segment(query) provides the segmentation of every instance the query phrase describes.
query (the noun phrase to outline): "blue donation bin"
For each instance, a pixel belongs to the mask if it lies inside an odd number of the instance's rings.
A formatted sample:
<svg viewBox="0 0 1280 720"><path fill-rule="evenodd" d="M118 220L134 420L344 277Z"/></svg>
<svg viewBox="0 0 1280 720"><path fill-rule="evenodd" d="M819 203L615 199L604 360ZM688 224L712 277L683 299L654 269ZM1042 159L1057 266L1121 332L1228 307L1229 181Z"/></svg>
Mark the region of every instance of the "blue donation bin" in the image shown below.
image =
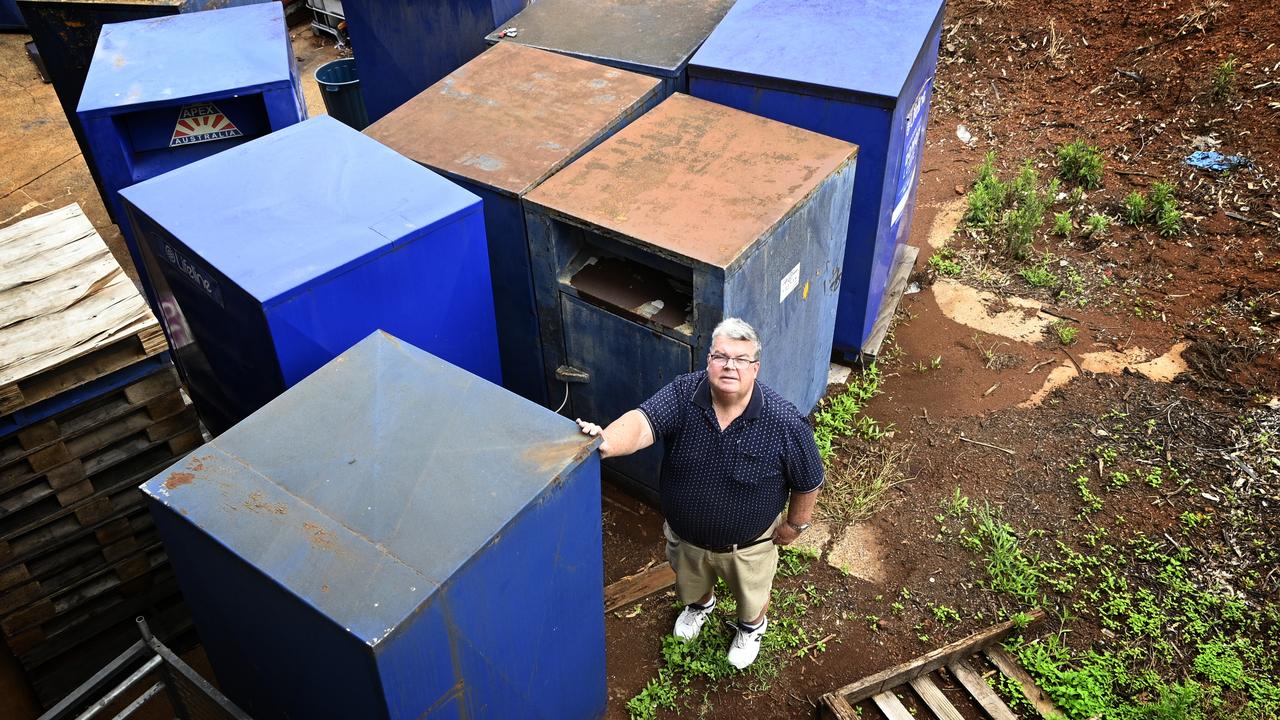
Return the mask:
<svg viewBox="0 0 1280 720"><path fill-rule="evenodd" d="M735 0L631 0L621 3L592 0L537 0L487 36L489 42L508 41L552 51L659 78L663 81L662 96L687 91L687 66L692 55L733 4Z"/></svg>
<svg viewBox="0 0 1280 720"><path fill-rule="evenodd" d="M85 154L99 170L103 182L104 198L114 218L125 218L118 190L306 119L306 108L281 4L274 2L103 26L82 92L77 112L86 136ZM121 222L123 235L149 300L155 305L153 288L130 226Z"/></svg>
<svg viewBox="0 0 1280 720"><path fill-rule="evenodd" d="M487 379L501 381L481 203L477 197L332 118L322 115L122 190L122 194L164 311L162 320L200 416L214 434L230 427L374 330L383 328Z"/></svg>
<svg viewBox="0 0 1280 720"><path fill-rule="evenodd" d="M843 200L851 190L857 149L848 143L677 93L526 195L528 224L546 368L565 368L571 415L607 423L637 405L676 376L704 367L713 327L726 316L739 316L757 327L763 342L762 380L805 413L825 394L849 206ZM607 461L626 486L648 497L656 490L660 448Z"/></svg>
<svg viewBox="0 0 1280 720"><path fill-rule="evenodd" d="M857 357L870 336L883 304L898 300L884 295L890 272L905 245L911 221L941 31L944 0L913 0L897 3L853 2L827 3L802 0L740 0L689 63L690 92L696 96L859 144L860 149L834 343L836 350Z"/></svg>
<svg viewBox="0 0 1280 720"><path fill-rule="evenodd" d="M506 387L537 403L561 403L561 392L548 394L547 377L542 361L542 343L535 309L522 198L538 184L656 103L658 80L523 46L503 43L492 48L368 128L366 133L406 156L454 180L483 199L504 383Z"/></svg>
<svg viewBox="0 0 1280 720"><path fill-rule="evenodd" d="M574 423L384 333L373 334L237 425L142 487L215 673L228 696L256 720L479 718L553 720L601 717L606 701L599 462L594 440L583 436Z"/></svg>
<svg viewBox="0 0 1280 720"><path fill-rule="evenodd" d="M343 7L369 121L375 121L481 53L485 48L484 35L523 8L526 0L436 0L413 2L401 0L343 0Z"/></svg>
<svg viewBox="0 0 1280 720"><path fill-rule="evenodd" d="M76 111L101 29L104 25L141 19L165 17L211 9L260 3L265 0L18 0L18 7L40 55L61 105L108 211L116 223L124 225L124 218L116 216L87 142ZM200 59L192 57L191 64L196 66Z"/></svg>
<svg viewBox="0 0 1280 720"><path fill-rule="evenodd" d="M25 22L15 0L0 0L0 30L25 30Z"/></svg>

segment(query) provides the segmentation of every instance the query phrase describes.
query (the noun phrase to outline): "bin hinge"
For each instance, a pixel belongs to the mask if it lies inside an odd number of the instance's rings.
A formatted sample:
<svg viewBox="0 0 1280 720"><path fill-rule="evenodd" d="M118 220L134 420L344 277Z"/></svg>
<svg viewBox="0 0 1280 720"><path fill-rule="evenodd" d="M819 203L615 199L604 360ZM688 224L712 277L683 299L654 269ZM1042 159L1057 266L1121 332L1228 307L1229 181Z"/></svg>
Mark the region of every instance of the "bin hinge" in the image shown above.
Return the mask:
<svg viewBox="0 0 1280 720"><path fill-rule="evenodd" d="M587 371L566 365L560 365L555 371L555 375L558 380L568 383L588 383L590 380L590 375Z"/></svg>

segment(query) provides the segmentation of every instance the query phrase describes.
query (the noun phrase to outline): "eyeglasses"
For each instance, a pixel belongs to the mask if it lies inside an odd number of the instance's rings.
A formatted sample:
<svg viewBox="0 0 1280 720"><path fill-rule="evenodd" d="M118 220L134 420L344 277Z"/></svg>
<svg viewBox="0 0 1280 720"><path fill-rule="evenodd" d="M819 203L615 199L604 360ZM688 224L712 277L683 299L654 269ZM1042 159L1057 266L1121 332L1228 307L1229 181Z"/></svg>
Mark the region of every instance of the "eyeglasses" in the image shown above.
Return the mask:
<svg viewBox="0 0 1280 720"><path fill-rule="evenodd" d="M743 356L733 357L718 353L713 353L709 355L709 360L711 364L717 367L735 369L739 367L746 367L759 362L758 360Z"/></svg>

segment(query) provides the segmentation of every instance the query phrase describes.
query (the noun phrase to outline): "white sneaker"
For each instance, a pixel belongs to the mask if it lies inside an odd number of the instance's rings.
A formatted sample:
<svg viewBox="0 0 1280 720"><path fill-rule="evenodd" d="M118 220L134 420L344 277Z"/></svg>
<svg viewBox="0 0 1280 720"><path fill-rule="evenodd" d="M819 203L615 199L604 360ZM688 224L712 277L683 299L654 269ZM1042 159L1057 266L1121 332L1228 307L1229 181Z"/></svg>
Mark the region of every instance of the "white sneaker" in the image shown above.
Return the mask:
<svg viewBox="0 0 1280 720"><path fill-rule="evenodd" d="M714 595L705 606L689 604L682 610L675 623L673 634L685 642L689 642L698 636L702 627L716 606L716 599Z"/></svg>
<svg viewBox="0 0 1280 720"><path fill-rule="evenodd" d="M761 621L760 625L753 630L746 629L742 624L738 623L736 633L728 652L728 662L739 670L744 669L753 663L759 654L762 638L767 628L768 623L766 618Z"/></svg>

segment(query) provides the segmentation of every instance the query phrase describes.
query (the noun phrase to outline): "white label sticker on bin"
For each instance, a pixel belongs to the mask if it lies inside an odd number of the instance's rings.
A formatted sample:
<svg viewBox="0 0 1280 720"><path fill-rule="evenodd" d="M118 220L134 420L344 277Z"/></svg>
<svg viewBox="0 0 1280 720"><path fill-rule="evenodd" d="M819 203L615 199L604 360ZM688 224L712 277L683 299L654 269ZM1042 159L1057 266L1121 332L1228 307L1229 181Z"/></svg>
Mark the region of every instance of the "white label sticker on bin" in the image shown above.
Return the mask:
<svg viewBox="0 0 1280 720"><path fill-rule="evenodd" d="M798 287L800 278L800 265L798 262L782 279L780 285L780 297L779 302L782 302Z"/></svg>
<svg viewBox="0 0 1280 720"><path fill-rule="evenodd" d="M230 119L219 110L216 105L210 102L183 105L179 112L169 147L174 147L242 136L241 132Z"/></svg>

